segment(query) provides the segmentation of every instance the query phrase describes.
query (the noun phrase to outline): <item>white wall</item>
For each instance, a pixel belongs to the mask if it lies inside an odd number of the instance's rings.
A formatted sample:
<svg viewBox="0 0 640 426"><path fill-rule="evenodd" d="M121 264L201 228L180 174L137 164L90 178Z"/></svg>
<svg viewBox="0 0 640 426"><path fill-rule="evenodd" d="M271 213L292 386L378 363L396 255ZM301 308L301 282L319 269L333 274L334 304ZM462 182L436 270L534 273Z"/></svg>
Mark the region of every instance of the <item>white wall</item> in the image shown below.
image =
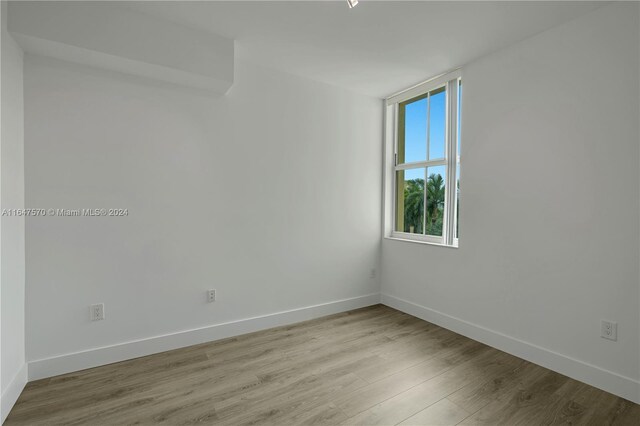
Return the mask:
<svg viewBox="0 0 640 426"><path fill-rule="evenodd" d="M3 216L0 220L1 260L0 284L1 360L0 370L1 394L0 423L5 418L26 382L25 345L25 222L23 217L13 217ZM2 2L1 65L1 132L0 155L0 209L24 209L24 162L23 139L23 53L6 31L6 2Z"/></svg>
<svg viewBox="0 0 640 426"><path fill-rule="evenodd" d="M44 58L25 55L25 141L27 206L38 208L129 208L129 217L51 217L27 219L27 358L31 361L207 326L379 292L379 278L370 278L371 268L378 268L380 245L381 101L256 66L244 61L236 63L235 84L225 97L212 98L168 87L147 85L144 81ZM89 322L88 305L106 303L106 321ZM204 303L207 288L218 289L218 302ZM46 367L38 375L52 374Z"/></svg>
<svg viewBox="0 0 640 426"><path fill-rule="evenodd" d="M515 351L564 372L640 401L640 380L639 231L639 130L638 3L610 5L477 61L463 68L464 93L463 102L460 231L459 250L384 239L382 259L382 290L384 302L409 309L475 337ZM616 343L600 338L600 319L617 320L619 337Z"/></svg>

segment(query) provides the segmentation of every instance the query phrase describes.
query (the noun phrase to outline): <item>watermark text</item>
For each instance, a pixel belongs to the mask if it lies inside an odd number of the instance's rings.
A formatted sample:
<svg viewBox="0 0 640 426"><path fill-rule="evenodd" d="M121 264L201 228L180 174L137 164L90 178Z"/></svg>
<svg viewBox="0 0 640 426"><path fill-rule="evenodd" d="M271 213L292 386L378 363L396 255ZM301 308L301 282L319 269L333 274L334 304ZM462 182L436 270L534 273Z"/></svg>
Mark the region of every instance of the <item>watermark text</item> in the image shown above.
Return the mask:
<svg viewBox="0 0 640 426"><path fill-rule="evenodd" d="M47 216L54 217L123 217L129 215L129 210L126 208L86 208L76 209L54 208L25 208L21 209L2 209L1 214L2 217L43 217Z"/></svg>

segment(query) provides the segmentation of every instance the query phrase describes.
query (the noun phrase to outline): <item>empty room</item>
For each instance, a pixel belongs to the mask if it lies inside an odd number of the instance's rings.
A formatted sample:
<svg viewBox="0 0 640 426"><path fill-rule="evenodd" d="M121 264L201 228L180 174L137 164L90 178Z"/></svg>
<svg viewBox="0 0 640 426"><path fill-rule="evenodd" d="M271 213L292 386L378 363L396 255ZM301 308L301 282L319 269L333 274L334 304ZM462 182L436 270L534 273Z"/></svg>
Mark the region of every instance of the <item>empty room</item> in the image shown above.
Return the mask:
<svg viewBox="0 0 640 426"><path fill-rule="evenodd" d="M396 1L392 0L258 1L2 1L0 113L0 338L1 425L18 425L424 425L640 425L640 1Z"/></svg>

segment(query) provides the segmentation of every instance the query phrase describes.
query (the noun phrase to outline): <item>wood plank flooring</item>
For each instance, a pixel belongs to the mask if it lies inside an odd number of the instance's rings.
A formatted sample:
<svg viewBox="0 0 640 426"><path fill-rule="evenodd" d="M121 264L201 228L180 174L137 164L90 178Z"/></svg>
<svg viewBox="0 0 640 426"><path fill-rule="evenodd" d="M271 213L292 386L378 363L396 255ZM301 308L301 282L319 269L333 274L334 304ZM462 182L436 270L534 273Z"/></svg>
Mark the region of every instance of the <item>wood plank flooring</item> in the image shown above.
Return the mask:
<svg viewBox="0 0 640 426"><path fill-rule="evenodd" d="M29 383L7 419L5 425L110 425L139 424L302 425L549 425L553 424L590 425L640 425L640 406L610 394L385 306L370 307L296 324L108 365Z"/></svg>

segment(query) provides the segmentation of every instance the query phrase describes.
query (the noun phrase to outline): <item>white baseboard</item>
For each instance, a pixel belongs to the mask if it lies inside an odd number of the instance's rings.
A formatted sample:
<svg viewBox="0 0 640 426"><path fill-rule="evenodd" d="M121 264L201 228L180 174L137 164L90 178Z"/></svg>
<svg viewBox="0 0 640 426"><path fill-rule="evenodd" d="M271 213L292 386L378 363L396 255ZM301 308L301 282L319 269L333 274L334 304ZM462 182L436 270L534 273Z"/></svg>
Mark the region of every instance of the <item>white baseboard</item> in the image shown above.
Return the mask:
<svg viewBox="0 0 640 426"><path fill-rule="evenodd" d="M526 360L611 393L636 403L640 403L640 382L635 380L544 348L448 315L387 294L381 294L381 303L388 306L437 325Z"/></svg>
<svg viewBox="0 0 640 426"><path fill-rule="evenodd" d="M28 367L26 363L24 363L18 372L0 397L0 425L4 422L25 386L28 378Z"/></svg>
<svg viewBox="0 0 640 426"><path fill-rule="evenodd" d="M29 380L35 380L144 356L248 333L308 320L380 303L380 295L377 293L368 295L311 306L235 321L133 341L66 354L49 358L30 361L28 366Z"/></svg>

